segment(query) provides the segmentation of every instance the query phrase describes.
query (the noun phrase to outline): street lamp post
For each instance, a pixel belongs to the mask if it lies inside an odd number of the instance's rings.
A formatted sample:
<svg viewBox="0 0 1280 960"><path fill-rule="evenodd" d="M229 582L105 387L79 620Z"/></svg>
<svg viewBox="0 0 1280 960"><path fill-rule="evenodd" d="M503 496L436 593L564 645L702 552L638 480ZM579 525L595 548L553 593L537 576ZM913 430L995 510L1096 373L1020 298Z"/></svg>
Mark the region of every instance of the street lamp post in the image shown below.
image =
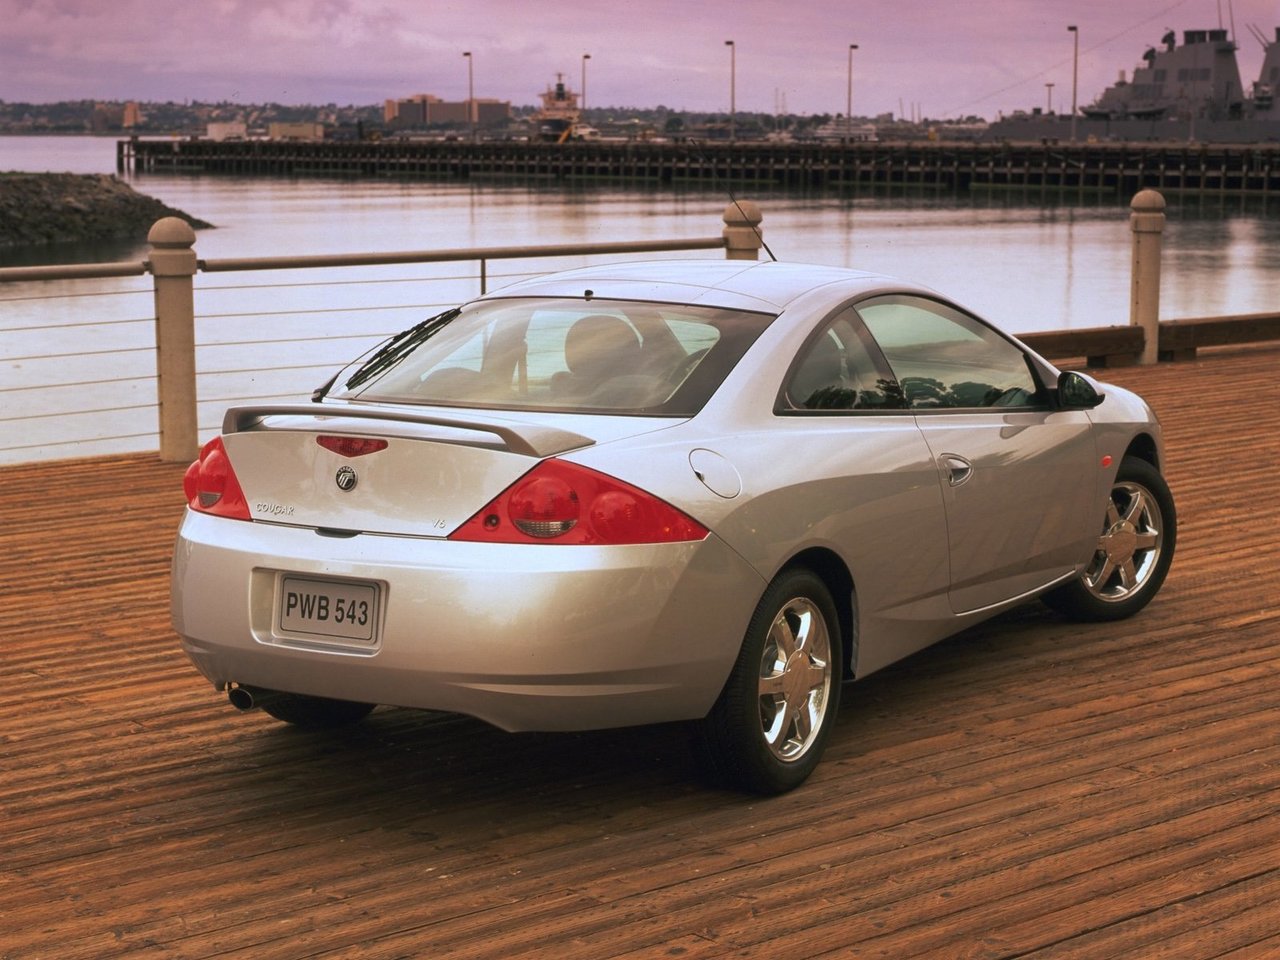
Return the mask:
<svg viewBox="0 0 1280 960"><path fill-rule="evenodd" d="M858 44L850 44L848 52L848 74L846 108L846 139L851 139L852 135L851 119L852 117L852 87L853 65L853 52L858 49Z"/></svg>
<svg viewBox="0 0 1280 960"><path fill-rule="evenodd" d="M731 52L730 119L729 138L732 143L736 138L736 46L734 40L726 40L725 45L729 47Z"/></svg>
<svg viewBox="0 0 1280 960"><path fill-rule="evenodd" d="M1079 33L1076 25L1071 25L1066 29L1073 34L1073 72L1072 95L1071 130L1071 142L1077 142L1077 112L1078 67Z"/></svg>
<svg viewBox="0 0 1280 960"><path fill-rule="evenodd" d="M582 56L581 98L580 110L585 113L587 102L587 61L591 59L591 55L585 52Z"/></svg>
<svg viewBox="0 0 1280 960"><path fill-rule="evenodd" d="M463 52L464 59L466 58L468 66L468 89L467 112L470 129L471 142L476 142L476 123L474 99L473 66L473 59L471 51Z"/></svg>

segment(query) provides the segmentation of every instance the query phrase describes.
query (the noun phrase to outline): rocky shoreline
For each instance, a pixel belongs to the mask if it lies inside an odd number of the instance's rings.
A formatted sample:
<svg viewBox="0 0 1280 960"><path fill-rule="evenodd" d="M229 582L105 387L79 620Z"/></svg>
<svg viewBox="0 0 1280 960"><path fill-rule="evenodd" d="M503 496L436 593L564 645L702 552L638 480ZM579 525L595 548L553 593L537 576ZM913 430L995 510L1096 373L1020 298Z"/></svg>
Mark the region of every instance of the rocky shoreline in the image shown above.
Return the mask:
<svg viewBox="0 0 1280 960"><path fill-rule="evenodd" d="M111 240L144 240L155 221L166 216L178 216L196 229L207 228L212 225L136 191L113 175L0 173L0 247L7 248L71 242Z"/></svg>

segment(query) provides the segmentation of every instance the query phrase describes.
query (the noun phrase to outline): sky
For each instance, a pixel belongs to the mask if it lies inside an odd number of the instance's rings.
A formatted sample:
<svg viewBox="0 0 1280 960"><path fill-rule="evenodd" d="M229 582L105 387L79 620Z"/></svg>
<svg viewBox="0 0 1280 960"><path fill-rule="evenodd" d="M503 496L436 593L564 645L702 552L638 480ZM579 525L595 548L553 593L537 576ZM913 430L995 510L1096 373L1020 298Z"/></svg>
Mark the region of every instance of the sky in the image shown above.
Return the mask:
<svg viewBox="0 0 1280 960"><path fill-rule="evenodd" d="M41 103L79 99L369 104L426 92L450 101L467 99L469 81L475 96L532 105L559 73L576 91L586 68L587 107L662 107L699 112L745 112L843 115L848 101L851 45L853 114L952 119L972 114L988 118L1034 107L1070 108L1074 41L1066 26L1079 26L1078 103L1089 103L1124 70L1128 75L1167 30L1234 28L1245 89L1256 79L1263 52L1249 25L1273 39L1280 24L1280 0L579 0L117 0L0 0L0 101Z"/></svg>

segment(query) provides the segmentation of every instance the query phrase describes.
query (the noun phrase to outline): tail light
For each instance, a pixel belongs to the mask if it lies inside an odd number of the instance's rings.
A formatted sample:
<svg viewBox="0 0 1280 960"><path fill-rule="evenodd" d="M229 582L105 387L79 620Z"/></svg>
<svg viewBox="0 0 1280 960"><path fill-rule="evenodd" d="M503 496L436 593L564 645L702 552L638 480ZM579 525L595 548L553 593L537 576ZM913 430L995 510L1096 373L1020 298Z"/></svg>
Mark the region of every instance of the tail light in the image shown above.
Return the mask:
<svg viewBox="0 0 1280 960"><path fill-rule="evenodd" d="M316 439L318 445L345 458L356 458L383 450L388 447L388 440L351 436L320 435Z"/></svg>
<svg viewBox="0 0 1280 960"><path fill-rule="evenodd" d="M197 459L189 466L184 476L184 492L191 508L201 512L237 519L250 520L250 513L245 498L225 450L221 437L215 437L203 446Z"/></svg>
<svg viewBox="0 0 1280 960"><path fill-rule="evenodd" d="M540 463L451 534L451 540L500 543L629 544L697 541L707 537L707 529L669 504L633 486L590 469L553 458Z"/></svg>

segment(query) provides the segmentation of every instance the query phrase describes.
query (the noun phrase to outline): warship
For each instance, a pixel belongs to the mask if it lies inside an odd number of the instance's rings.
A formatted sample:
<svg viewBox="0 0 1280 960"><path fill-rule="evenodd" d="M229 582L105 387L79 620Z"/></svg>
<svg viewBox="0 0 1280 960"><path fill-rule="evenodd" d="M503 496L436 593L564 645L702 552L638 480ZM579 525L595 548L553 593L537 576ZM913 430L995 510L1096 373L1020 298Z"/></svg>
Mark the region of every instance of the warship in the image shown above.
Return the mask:
<svg viewBox="0 0 1280 960"><path fill-rule="evenodd" d="M1280 101L1275 94L1280 86L1280 27L1271 38L1252 25L1249 30L1265 49L1259 76L1247 89L1243 85L1236 55L1238 48L1226 29L1186 30L1180 45L1173 30L1165 32L1159 45L1147 48L1129 80L1122 71L1119 79L1091 103L1081 108L1074 121L1070 113L1020 112L990 124L983 140L1065 140L1072 136L1081 141L1185 141L1241 143L1280 141Z"/></svg>

